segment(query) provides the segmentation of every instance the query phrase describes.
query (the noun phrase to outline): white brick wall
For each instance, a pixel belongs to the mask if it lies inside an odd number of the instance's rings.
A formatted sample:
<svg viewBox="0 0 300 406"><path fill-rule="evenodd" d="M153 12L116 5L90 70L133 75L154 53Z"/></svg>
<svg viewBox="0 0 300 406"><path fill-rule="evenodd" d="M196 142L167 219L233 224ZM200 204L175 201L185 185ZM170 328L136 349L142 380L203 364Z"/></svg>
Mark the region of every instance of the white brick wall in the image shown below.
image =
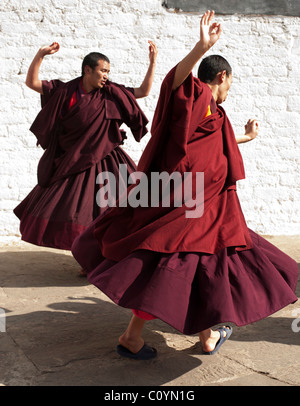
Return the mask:
<svg viewBox="0 0 300 406"><path fill-rule="evenodd" d="M111 79L131 86L139 86L148 67L148 39L155 40L159 50L155 80L151 94L148 98L138 101L151 122L161 82L166 74L193 46L199 35L199 14L174 13L163 8L160 0L112 0L108 1L88 0L2 0L0 7L0 44L1 48L0 151L0 240L19 238L19 222L12 212L13 208L23 199L36 183L36 167L42 152L36 145L35 137L29 132L29 128L40 107L38 94L27 88L24 83L29 64L40 46L57 40L62 46L58 54L46 57L42 64L40 78L45 79L59 78L66 81L80 75L82 57L95 50L105 53L111 59ZM239 195L249 227L262 234L299 234L299 203L300 199L299 156L300 101L299 90L300 64L300 17L239 16L217 16L223 27L223 36L211 52L224 54L233 67L234 81L228 98L224 105L236 131L241 133L248 118L255 117L260 121L260 136L254 141L240 146L245 163L247 179L239 183ZM149 137L139 144L135 143L129 133L125 148L137 163Z"/></svg>

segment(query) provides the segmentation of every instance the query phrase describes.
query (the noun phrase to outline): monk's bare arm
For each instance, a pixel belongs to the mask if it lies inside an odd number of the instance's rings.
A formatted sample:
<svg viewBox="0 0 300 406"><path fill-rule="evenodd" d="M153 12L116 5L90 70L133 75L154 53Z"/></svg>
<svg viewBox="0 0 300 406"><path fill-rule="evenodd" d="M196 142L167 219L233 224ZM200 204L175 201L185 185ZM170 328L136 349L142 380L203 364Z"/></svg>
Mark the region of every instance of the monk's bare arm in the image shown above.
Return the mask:
<svg viewBox="0 0 300 406"><path fill-rule="evenodd" d="M249 119L246 125L245 126L245 134L243 135L236 135L236 137L235 137L238 144L248 142L254 139L255 139L258 134L259 129L258 122L254 119Z"/></svg>
<svg viewBox="0 0 300 406"><path fill-rule="evenodd" d="M155 44L151 41L147 41L149 42L149 58L150 60L149 67L146 74L144 79L140 87L136 88L134 88L134 94L136 98L140 98L148 96L150 92L153 82L156 65L157 52L157 48Z"/></svg>
<svg viewBox="0 0 300 406"><path fill-rule="evenodd" d="M211 23L214 15L214 11L208 11L201 17L200 28L200 39L192 50L178 65L176 69L174 79L173 86L173 90L179 87L189 75L192 71L196 64L200 59L217 41L220 37L221 33L221 25L216 23Z"/></svg>
<svg viewBox="0 0 300 406"><path fill-rule="evenodd" d="M39 72L41 64L45 55L48 55L56 53L59 49L59 44L55 42L49 46L46 46L39 49L39 50L32 61L27 73L26 82L25 82L28 87L37 92L43 95L42 82L39 78Z"/></svg>
<svg viewBox="0 0 300 406"><path fill-rule="evenodd" d="M172 88L174 90L180 86L190 74L197 63L201 57L205 54L207 50L204 48L200 42L198 42L191 52L179 63L176 69L174 80Z"/></svg>

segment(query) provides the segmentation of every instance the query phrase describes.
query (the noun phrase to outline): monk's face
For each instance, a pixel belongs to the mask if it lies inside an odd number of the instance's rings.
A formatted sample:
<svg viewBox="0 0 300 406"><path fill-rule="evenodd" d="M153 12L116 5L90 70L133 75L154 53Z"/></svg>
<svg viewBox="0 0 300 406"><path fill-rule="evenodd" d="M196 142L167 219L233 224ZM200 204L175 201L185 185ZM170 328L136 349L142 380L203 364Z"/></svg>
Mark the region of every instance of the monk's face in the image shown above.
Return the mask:
<svg viewBox="0 0 300 406"><path fill-rule="evenodd" d="M228 93L232 83L232 74L228 75L225 75L224 79L221 83L218 88L217 101L216 99L217 104L219 104L223 103L226 99L228 95Z"/></svg>
<svg viewBox="0 0 300 406"><path fill-rule="evenodd" d="M86 80L90 88L95 89L103 88L105 85L106 81L107 81L110 70L110 64L106 61L102 60L98 60L98 64L93 70L89 67L86 68L88 68L85 74L86 78Z"/></svg>

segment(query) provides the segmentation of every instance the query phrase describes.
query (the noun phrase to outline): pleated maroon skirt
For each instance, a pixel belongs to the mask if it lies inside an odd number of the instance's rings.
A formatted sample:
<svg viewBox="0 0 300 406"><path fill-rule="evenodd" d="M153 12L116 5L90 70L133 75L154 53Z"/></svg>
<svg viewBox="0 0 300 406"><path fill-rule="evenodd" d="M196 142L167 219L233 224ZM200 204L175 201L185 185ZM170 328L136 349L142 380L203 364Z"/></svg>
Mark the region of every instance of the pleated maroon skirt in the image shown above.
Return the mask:
<svg viewBox="0 0 300 406"><path fill-rule="evenodd" d="M194 334L220 323L230 322L240 326L246 325L264 318L297 300L295 293L299 270L296 262L262 237L249 230L254 246L251 250L237 251L233 248L226 248L213 255L193 252L168 254L144 250L135 251L119 262L108 260L102 257L97 241L93 236L93 223L84 233L75 240L72 249L73 256L87 272L88 280L102 291L114 302L122 307L139 310L160 319L184 334Z"/></svg>
<svg viewBox="0 0 300 406"><path fill-rule="evenodd" d="M100 186L96 184L96 179L98 174L107 171L115 175L116 183L116 194L119 190L119 164L127 164L127 169L129 174L136 171L136 165L128 155L119 147L117 147L101 161L87 170L58 181L46 188L42 188L38 184L19 205L13 211L20 220L20 231L22 236L22 240L36 245L67 250L70 250L74 239L84 231L99 216L107 209L99 207L96 201L96 196ZM123 189L126 190L127 186L127 179L120 178L120 181L125 183Z"/></svg>

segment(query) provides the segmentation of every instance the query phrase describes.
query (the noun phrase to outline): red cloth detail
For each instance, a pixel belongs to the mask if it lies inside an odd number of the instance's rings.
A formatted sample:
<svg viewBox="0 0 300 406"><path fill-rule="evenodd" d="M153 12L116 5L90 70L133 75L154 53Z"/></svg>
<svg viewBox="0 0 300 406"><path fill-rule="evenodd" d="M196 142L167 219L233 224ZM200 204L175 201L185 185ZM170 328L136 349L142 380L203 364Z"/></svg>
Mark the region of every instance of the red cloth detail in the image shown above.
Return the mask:
<svg viewBox="0 0 300 406"><path fill-rule="evenodd" d="M157 318L153 316L148 313L138 310L132 309L133 314L142 319L145 320L149 321L150 320L156 319Z"/></svg>

